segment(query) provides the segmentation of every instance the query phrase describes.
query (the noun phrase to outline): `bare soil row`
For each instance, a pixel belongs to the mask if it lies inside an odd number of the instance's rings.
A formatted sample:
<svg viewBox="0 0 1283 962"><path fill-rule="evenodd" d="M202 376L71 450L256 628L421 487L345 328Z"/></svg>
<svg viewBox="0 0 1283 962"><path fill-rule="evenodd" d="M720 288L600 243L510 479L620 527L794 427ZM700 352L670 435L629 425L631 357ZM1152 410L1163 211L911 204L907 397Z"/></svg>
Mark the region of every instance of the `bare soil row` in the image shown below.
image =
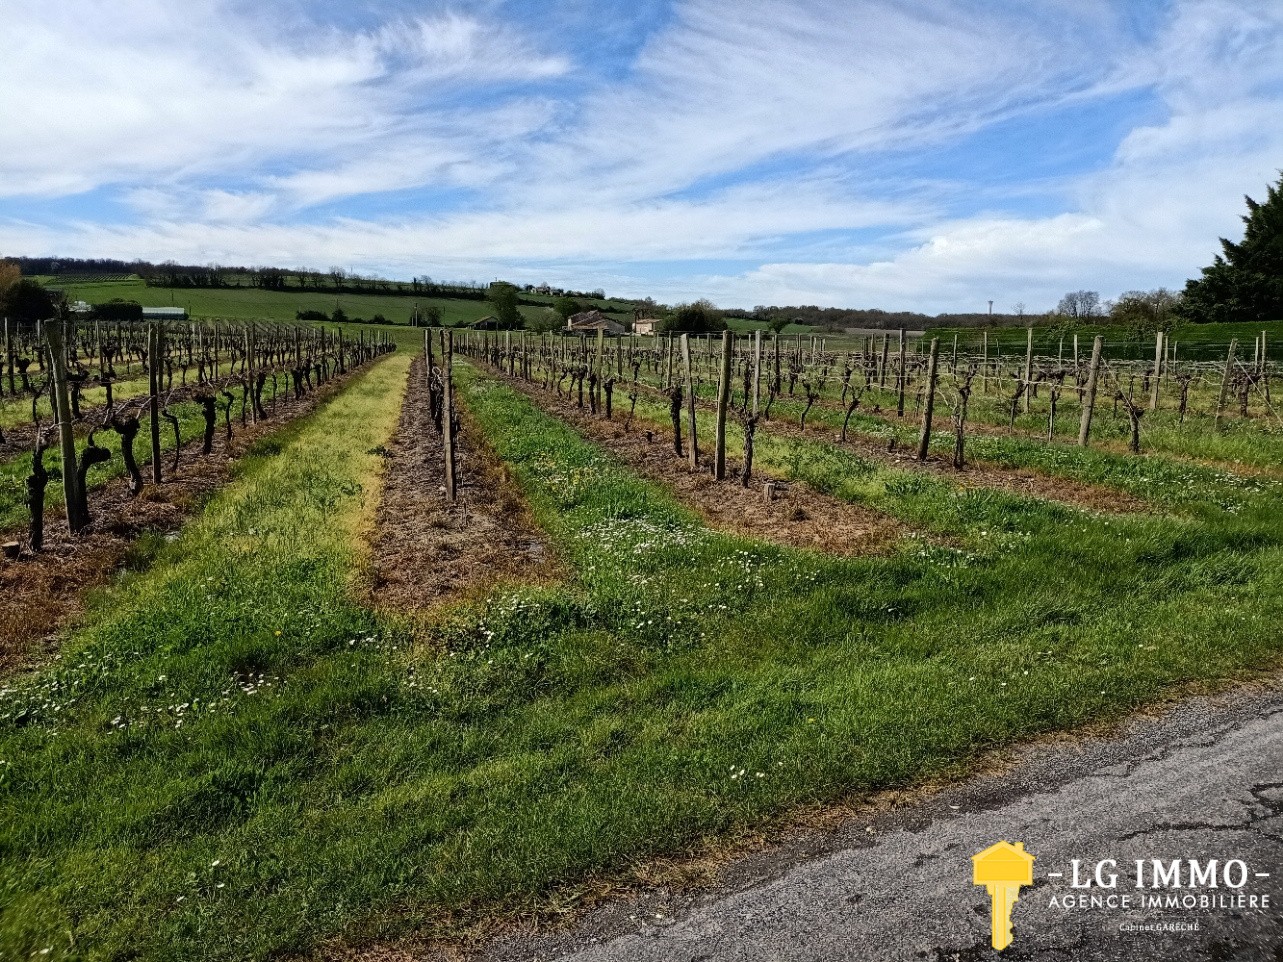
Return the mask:
<svg viewBox="0 0 1283 962"><path fill-rule="evenodd" d="M428 377L424 357L413 360L398 428L388 447L382 492L372 544L370 602L382 612L420 617L446 602L493 588L495 582L544 583L556 580L562 570L505 466L484 443L479 430L466 421L457 443L456 460L460 482L457 502L450 504L444 488L444 446L428 412Z"/></svg>

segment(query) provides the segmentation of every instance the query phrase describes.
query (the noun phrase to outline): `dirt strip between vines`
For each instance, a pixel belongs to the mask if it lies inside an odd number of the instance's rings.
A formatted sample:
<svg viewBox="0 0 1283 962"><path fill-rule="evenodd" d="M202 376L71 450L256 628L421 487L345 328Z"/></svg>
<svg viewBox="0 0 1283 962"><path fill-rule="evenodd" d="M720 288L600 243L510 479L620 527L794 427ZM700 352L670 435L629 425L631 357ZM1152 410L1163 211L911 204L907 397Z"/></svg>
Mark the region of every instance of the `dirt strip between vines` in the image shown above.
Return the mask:
<svg viewBox="0 0 1283 962"><path fill-rule="evenodd" d="M149 482L136 497L128 491L128 477L113 478L88 494L92 523L80 536L72 536L67 530L61 506L46 511L45 546L37 555L25 549L18 560L0 560L0 676L38 662L56 650L59 634L81 615L86 593L107 583L116 571L130 562L131 548L143 532L174 533L229 477L234 463L256 441L313 410L366 370L368 365L326 382L296 401L292 393L279 398L270 418L257 424L237 425L229 443L220 421L212 454L199 455L200 437L185 439L177 471L171 470L173 451L164 452L164 482L158 487ZM0 542L28 542L26 529L0 532ZM150 468L143 466L144 477L150 479Z"/></svg>
<svg viewBox="0 0 1283 962"><path fill-rule="evenodd" d="M383 490L376 518L376 531L372 547L370 600L377 609L388 613L423 615L443 603L493 589L496 582L545 584L559 579L563 572L505 466L481 439L481 431L465 417L456 449L460 481L457 502L451 506L444 491L444 446L428 411L428 381L425 359L420 355L412 363L399 425L386 454Z"/></svg>
<svg viewBox="0 0 1283 962"><path fill-rule="evenodd" d="M575 404L520 380L487 368L487 374L517 390L543 410L560 418L643 476L665 485L681 502L696 511L711 527L749 538L840 555L870 554L887 550L909 531L902 523L869 509L818 492L799 482L785 482L755 470L753 486L741 487L728 463L728 480L718 483L707 469L692 471L687 460L674 455L671 429L635 418L632 430L626 430L622 420L607 421L577 408ZM778 482L776 497L768 501L761 485L770 479ZM701 455L701 464L712 463Z"/></svg>

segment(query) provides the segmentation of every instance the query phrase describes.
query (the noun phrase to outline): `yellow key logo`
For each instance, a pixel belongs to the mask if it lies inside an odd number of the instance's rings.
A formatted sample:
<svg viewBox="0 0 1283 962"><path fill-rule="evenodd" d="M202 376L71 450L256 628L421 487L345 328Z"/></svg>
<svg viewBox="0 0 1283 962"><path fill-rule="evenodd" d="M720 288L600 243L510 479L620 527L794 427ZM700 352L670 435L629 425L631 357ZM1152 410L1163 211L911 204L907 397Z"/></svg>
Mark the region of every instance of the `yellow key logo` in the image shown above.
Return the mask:
<svg viewBox="0 0 1283 962"><path fill-rule="evenodd" d="M1011 910L1018 898L1020 887L1032 885L1034 856L1025 851L1023 843L1010 843L1004 840L996 843L973 856L973 884L985 886L991 898L992 946L997 950L1003 950L1012 943Z"/></svg>

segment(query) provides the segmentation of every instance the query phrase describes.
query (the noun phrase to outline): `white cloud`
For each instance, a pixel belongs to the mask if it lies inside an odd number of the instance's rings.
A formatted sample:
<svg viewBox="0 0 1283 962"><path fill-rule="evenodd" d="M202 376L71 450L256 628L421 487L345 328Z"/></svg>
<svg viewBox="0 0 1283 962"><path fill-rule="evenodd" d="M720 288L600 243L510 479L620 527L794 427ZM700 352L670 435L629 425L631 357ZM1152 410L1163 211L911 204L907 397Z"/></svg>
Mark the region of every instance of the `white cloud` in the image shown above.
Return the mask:
<svg viewBox="0 0 1283 962"><path fill-rule="evenodd" d="M401 21L381 27L372 37L379 49L396 57L412 70L416 79L440 79L447 78L483 83L498 80L529 80L560 76L572 69L569 60L563 56L541 54L519 35L501 24L483 24L477 20L450 11L441 16Z"/></svg>
<svg viewBox="0 0 1283 962"><path fill-rule="evenodd" d="M179 5L158 0L83 0L62 4L17 0L6 5L6 27L0 46L0 196L69 194L106 184L169 181L176 186L223 174L259 179L279 164L321 175L334 166L352 190L382 189L386 176L371 176L369 184L342 174L358 155L391 154L387 168L401 162L395 149L424 144L423 108L443 86L548 77L569 69L564 59L541 56L508 29L487 27L457 14L416 19L357 34L245 19L222 0L197 0ZM434 129L429 148L454 160L483 153L503 134L502 121L487 134L481 108L462 131Z"/></svg>
<svg viewBox="0 0 1283 962"><path fill-rule="evenodd" d="M543 185L552 198L589 186L591 195L631 199L682 190L700 182L784 158L833 158L858 150L924 145L1021 109L1029 103L1071 96L1114 73L1111 57L1120 45L1104 4L1088 0L1078 3L997 4L983 13L939 4L883 0L783 4L772 0L740 0L731 16L722 0L692 0L680 5L674 24L650 40L628 82L586 100L576 132L547 148L546 165L569 177L572 186L559 191L560 182ZM1066 57L1065 46L1076 43L1092 48L1094 58Z"/></svg>
<svg viewBox="0 0 1283 962"><path fill-rule="evenodd" d="M53 243L68 257L109 250L119 257L153 257L158 249L183 262L265 263L284 256L287 263L350 264L367 269L396 269L421 274L434 261L510 267L525 261L642 261L668 257L676 239L686 257L716 258L740 255L773 238L806 231L890 223L908 224L928 215L929 207L853 200L833 180L819 179L738 187L700 201L666 201L585 213L582 209L482 212L444 217L400 218L384 223L346 218L318 225L266 224L237 214L267 201L261 196L210 192L200 195L202 216L187 216L186 199L159 190L135 191L133 202L151 215L144 225L114 226L85 222L55 231L12 224L6 232L21 246L47 249Z"/></svg>
<svg viewBox="0 0 1283 962"><path fill-rule="evenodd" d="M1098 288L1108 297L1136 287L1179 287L1219 250L1218 237L1240 235L1244 193L1261 195L1283 167L1283 88L1283 8L1271 0L1186 0L1151 50L1140 52L1128 67L1136 79L1144 69L1170 112L1164 123L1137 128L1124 138L1106 170L1080 177L1070 196L1073 206L1063 214L1034 218L979 216L961 221L938 223L907 233L908 247L895 256L859 263L768 263L739 276L702 277L693 281L728 303L804 303L906 307L931 312L982 310L990 297L1007 306L1019 302L1050 308L1067 289Z"/></svg>

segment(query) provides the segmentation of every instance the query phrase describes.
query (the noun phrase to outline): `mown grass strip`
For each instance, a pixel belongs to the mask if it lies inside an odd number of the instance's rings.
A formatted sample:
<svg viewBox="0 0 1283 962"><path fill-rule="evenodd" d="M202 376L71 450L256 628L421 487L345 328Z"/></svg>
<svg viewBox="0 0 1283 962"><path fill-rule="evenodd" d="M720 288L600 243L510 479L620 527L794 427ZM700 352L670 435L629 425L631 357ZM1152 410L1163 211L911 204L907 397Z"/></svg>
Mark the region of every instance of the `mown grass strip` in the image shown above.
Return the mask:
<svg viewBox="0 0 1283 962"><path fill-rule="evenodd" d="M711 533L659 486L643 481L518 394L460 365L460 395L511 470L574 576L561 587L503 590L442 620L433 645L406 652L403 638L349 602L344 586L361 562L351 543L376 445L395 422L395 367L384 364L293 432L281 455L250 460L237 484L143 576L117 590L60 666L4 697L0 717L0 900L0 954L87 958L264 959L335 937L356 940L438 929L476 914L530 903L551 889L648 853L667 852L801 804L918 779L994 744L1136 707L1178 681L1229 676L1276 660L1283 632L1267 614L1283 597L1283 515L1273 503L1210 523L1142 517L1105 521L1034 501L1003 535L1010 549L985 554L921 545L890 557L837 559Z"/></svg>

